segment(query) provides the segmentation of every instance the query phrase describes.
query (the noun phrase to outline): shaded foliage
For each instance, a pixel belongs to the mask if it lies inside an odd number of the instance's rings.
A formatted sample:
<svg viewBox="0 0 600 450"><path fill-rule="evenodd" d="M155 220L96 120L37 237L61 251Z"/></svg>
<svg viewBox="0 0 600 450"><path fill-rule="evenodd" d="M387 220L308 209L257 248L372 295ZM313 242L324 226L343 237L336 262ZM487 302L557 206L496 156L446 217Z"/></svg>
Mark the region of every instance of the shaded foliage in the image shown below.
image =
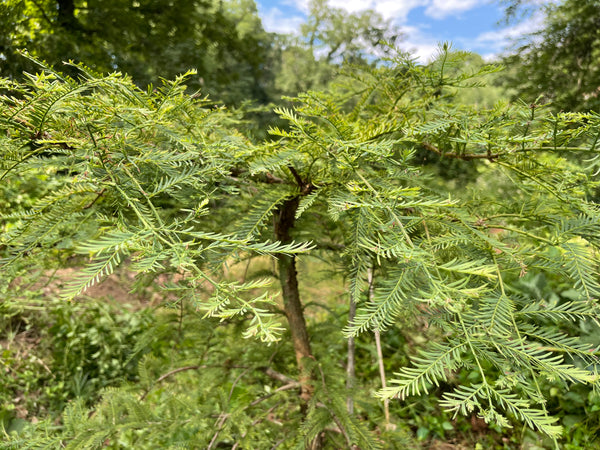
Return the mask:
<svg viewBox="0 0 600 450"><path fill-rule="evenodd" d="M559 2L551 2L543 7L544 24L540 31L531 34L513 55L508 56L505 60L506 65L516 69L509 72L508 84L516 90L519 96L531 103L538 101L551 102L554 111L598 111L600 107L600 94L598 82L600 75L600 36L598 32L600 28L600 4L593 0L567 0Z"/></svg>

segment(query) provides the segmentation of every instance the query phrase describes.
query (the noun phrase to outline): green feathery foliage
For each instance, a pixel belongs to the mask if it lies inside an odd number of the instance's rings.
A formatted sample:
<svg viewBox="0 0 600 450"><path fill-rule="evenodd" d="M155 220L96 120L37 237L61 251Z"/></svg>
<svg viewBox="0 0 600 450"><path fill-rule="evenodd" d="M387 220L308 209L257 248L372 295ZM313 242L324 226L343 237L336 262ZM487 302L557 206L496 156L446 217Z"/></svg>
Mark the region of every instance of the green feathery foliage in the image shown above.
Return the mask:
<svg viewBox="0 0 600 450"><path fill-rule="evenodd" d="M206 267L220 264L236 252L292 254L306 251L310 245L250 242L251 234L241 237L201 231L201 218L212 213L209 203L228 193L231 187L222 181L233 167L237 152L247 144L242 136L227 130L229 115L196 95L186 95L184 82L189 72L155 90L144 92L135 87L127 78L117 74L102 77L80 66L81 81L70 79L47 69L36 75L29 75L29 83L18 88L5 81L1 124L3 129L0 179L9 186L25 179L53 178L53 183L21 211L1 211L4 225L2 264L4 289L17 277L34 266L54 267L53 259L66 251L78 256L84 266L62 291L63 298L71 300L112 273L126 259L131 262L130 269L143 273L179 272L185 276L185 289L194 290L203 283L209 283L214 291L211 300L197 307L207 310L207 315L227 318L237 314L254 316L248 333L267 341L275 340L281 328L263 307L273 303L269 295L247 301L241 293L258 287L245 284L224 284Z"/></svg>
<svg viewBox="0 0 600 450"><path fill-rule="evenodd" d="M468 86L475 74L446 75L445 69L460 63L461 55L450 53L445 46L432 67L419 66L402 54L385 67L353 70L347 83L331 94L309 93L300 97L294 111L280 109L279 114L289 122L288 130L273 129L279 147L265 146L252 163L252 172L260 174L259 161L269 161L262 171L293 182L292 176L301 180L299 197L315 192L301 186L314 186L326 205L326 214L344 230L342 255L347 257L352 298L359 299L367 286L365 280L368 269L373 266L377 277L373 297L361 306L346 332L351 337L375 328L382 330L401 325L405 319L419 314L444 330L445 341L433 343L414 358L412 367L399 370L390 386L380 392L382 398L400 398L427 392L442 381L451 385L458 369L475 370L479 378L470 386L458 386L444 396L443 406L465 414L475 411L484 419L507 427L514 418L557 439L562 431L547 410L539 382L544 378L564 382L597 384L598 351L544 324L546 320L598 319L598 223L600 211L590 197L597 185L596 144L600 123L598 114L553 114L540 105L497 105L489 112L451 103L452 88ZM417 150L430 152L434 158L478 162L478 177L453 199L412 158ZM519 295L515 283L528 272L557 275L580 293L577 301L556 303L555 308ZM323 204L303 204L302 214L323 209ZM274 164L279 150L281 165ZM482 72L497 70L490 66Z"/></svg>
<svg viewBox="0 0 600 450"><path fill-rule="evenodd" d="M473 414L507 428L516 420L557 440L562 430L548 408L541 382L552 379L567 389L576 383L598 387L598 351L561 326L572 321L598 321L600 210L593 199L598 182L600 116L594 113L551 113L544 105L497 104L489 111L452 103L454 90L476 85L476 76L498 70L491 66L467 75L456 69L464 56L443 45L435 62L423 67L405 54L398 54L379 67L354 67L346 73L346 80L330 92L300 94L295 107L276 111L289 126L270 129L275 141L254 146L234 131L229 115L196 95L185 95L184 76L154 91L142 92L121 75L98 76L81 67L82 81L76 81L46 70L21 87L3 81L0 178L9 185L24 177L53 179L40 195L20 211L2 211L3 236L1 242L3 291L30 267L54 267L74 256L86 265L64 291L65 298L73 298L127 260L131 269L154 276L166 272L181 275L164 288L191 303L206 316L228 321L236 317L250 321L245 334L273 343L283 331L272 308L276 302L266 280L232 282L219 279L220 268L229 261L259 255L332 254L348 278L351 297L359 303L356 316L343 331L350 337L376 329L384 334L416 317L440 330L440 336L413 355L411 367L399 367L389 385L377 393L380 398L401 400L445 385L441 405L457 414ZM138 429L179 427L175 403L163 417L150 410L139 410L139 399L122 389L107 392L93 416L75 403L66 414L65 430L72 448L100 446L106 439ZM379 444L357 419L344 411L344 390L321 382L318 363L308 362L299 371L312 375L312 397L297 443L313 442L335 426L348 447L377 448ZM473 164L472 177L452 192L415 159L423 151L438 160ZM527 275L543 274L573 288L576 298L540 299L526 293L518 283ZM280 224L287 214L296 218L284 243L273 243L266 230L269 222ZM218 434L251 404L251 400L214 424ZM180 399L202 417L215 413L200 400ZM464 369L474 374L460 385L456 374ZM205 431L195 429L181 443ZM141 368L142 384L151 382Z"/></svg>

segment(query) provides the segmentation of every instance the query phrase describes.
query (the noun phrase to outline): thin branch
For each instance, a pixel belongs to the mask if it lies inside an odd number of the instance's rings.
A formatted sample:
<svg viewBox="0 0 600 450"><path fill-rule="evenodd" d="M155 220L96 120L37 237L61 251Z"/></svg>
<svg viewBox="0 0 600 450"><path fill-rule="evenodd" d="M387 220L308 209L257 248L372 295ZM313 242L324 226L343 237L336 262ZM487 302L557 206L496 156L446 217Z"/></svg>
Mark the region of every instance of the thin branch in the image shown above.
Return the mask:
<svg viewBox="0 0 600 450"><path fill-rule="evenodd" d="M192 370L204 369L208 368L221 367L225 367L222 365L191 365L174 369L160 376L153 384L154 385L158 384L171 376L181 372ZM228 368L233 369L245 369L244 373L251 369L246 366L227 366ZM144 400L152 389L152 386L145 391L140 398L140 402Z"/></svg>
<svg viewBox="0 0 600 450"><path fill-rule="evenodd" d="M211 450L224 426L225 422L229 416L229 414L223 413L219 416L219 419L215 425L216 425L217 429L216 433L214 434L207 448L207 450Z"/></svg>
<svg viewBox="0 0 600 450"><path fill-rule="evenodd" d="M229 413L222 412L219 417L219 419L215 426L217 429L207 448L207 450L211 449L215 443L220 433L224 427L226 420L230 417ZM235 388L238 383L243 376L251 369L247 367L242 373L237 376L233 382L228 396L227 403L229 404Z"/></svg>
<svg viewBox="0 0 600 450"><path fill-rule="evenodd" d="M264 370L265 374L271 378L285 383L297 383L297 381L285 375L278 372L277 372L269 367Z"/></svg>
<svg viewBox="0 0 600 450"><path fill-rule="evenodd" d="M264 415L268 417L268 415L272 413L282 402L280 402L268 409ZM263 421L265 417L259 417L253 421L250 427L251 428L257 425ZM231 449L232 450L236 450L239 446L240 445L239 440L238 440ZM249 431L245 431L240 437L240 440L245 438L248 432Z"/></svg>
<svg viewBox="0 0 600 450"><path fill-rule="evenodd" d="M265 175L265 177L266 183L271 184L285 184L285 181L282 179L271 174L272 173L267 172Z"/></svg>
<svg viewBox="0 0 600 450"><path fill-rule="evenodd" d="M353 390L355 381L355 341L353 336L348 337L347 350L347 367L346 371L347 375L346 383L347 395L347 410L349 415L352 415L354 411L354 405L353 398L351 394ZM356 303L350 294L348 326L352 326L353 325L356 312Z"/></svg>
<svg viewBox="0 0 600 450"><path fill-rule="evenodd" d="M45 21L46 20L50 26L54 26L55 25L50 19L44 10L39 4L36 0L32 0L32 3L38 8L42 15Z"/></svg>
<svg viewBox="0 0 600 450"><path fill-rule="evenodd" d="M277 393L293 389L296 389L300 387L300 383L295 381L280 387L270 393L251 402L248 406L244 408L244 410L250 407L255 406L260 403L272 397Z"/></svg>
<svg viewBox="0 0 600 450"><path fill-rule="evenodd" d="M486 159L491 161L498 158L502 155L498 153L492 154L465 154L445 153L433 145L426 142L421 143L422 147L439 155L446 158L465 160L466 161L478 159Z"/></svg>
<svg viewBox="0 0 600 450"><path fill-rule="evenodd" d="M157 384L161 382L167 378L175 374L185 371L191 370L195 370L206 367L207 366L194 365L192 366L187 366L178 368L164 374L157 379L154 384ZM152 388L148 388L142 395L140 398L140 401L143 401L149 393L151 389Z"/></svg>
<svg viewBox="0 0 600 450"><path fill-rule="evenodd" d="M87 209L91 208L103 195L106 191L106 188L104 188L99 192L98 191L97 195L90 203L83 207L84 210Z"/></svg>
<svg viewBox="0 0 600 450"><path fill-rule="evenodd" d="M386 377L382 351L380 331L376 325L373 330L375 338L377 357L381 381L382 389L386 389ZM368 284L368 300L370 304L374 296L374 281L373 270L371 266L367 272ZM385 425L386 429L390 429L390 423L389 400L387 397L384 401L384 409Z"/></svg>
<svg viewBox="0 0 600 450"><path fill-rule="evenodd" d="M303 189L305 184L304 182L294 167L290 165L287 166L296 181L296 182L301 189Z"/></svg>

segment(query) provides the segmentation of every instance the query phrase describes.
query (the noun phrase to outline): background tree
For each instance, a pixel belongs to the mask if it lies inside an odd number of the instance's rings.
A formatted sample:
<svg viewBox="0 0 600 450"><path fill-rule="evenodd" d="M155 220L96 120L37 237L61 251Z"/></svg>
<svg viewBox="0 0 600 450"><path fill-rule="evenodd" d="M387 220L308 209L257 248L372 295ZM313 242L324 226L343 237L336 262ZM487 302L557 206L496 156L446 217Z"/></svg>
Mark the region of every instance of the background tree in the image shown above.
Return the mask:
<svg viewBox="0 0 600 450"><path fill-rule="evenodd" d="M544 24L540 31L530 34L522 45L516 49L516 53L505 58L504 62L511 70L508 74L508 85L517 91L517 95L528 102L533 102L541 96L543 101L550 101L554 110L579 111L600 110L600 36L600 4L593 0L565 0L560 2L549 2L541 7L544 19ZM510 6L517 8L521 2L512 2Z"/></svg>
<svg viewBox="0 0 600 450"><path fill-rule="evenodd" d="M159 83L159 77L172 78L193 68L200 74L189 81L190 89L202 88L203 92L212 94L214 98L232 104L253 100L263 104L267 100L266 85L269 79L268 60L272 39L263 29L253 1L188 0L184 1L158 0L144 0L137 2L118 0L83 2L75 0L11 0L2 4L2 46L0 50L7 63L2 65L2 75L20 78L22 70L34 70L29 62L15 53L20 49L26 49L33 55L62 70L61 63L66 60L87 61L91 68L100 72L122 71L131 76L136 84L142 87Z"/></svg>
<svg viewBox="0 0 600 450"><path fill-rule="evenodd" d="M311 0L306 22L300 25L300 36L279 37L280 65L275 68L275 86L283 95L294 96L300 92L325 88L335 77L340 68L345 64L374 64L382 58L388 49L387 45L397 43L402 38L396 27L374 10L366 10L355 13L349 13L342 9L329 6L326 0Z"/></svg>

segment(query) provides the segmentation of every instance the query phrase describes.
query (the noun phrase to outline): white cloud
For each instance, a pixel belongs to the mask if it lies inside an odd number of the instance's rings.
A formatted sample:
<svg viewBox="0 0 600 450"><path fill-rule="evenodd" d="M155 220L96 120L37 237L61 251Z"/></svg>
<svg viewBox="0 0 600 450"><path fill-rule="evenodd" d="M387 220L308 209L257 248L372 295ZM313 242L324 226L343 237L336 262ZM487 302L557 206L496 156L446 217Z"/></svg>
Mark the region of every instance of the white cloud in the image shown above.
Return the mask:
<svg viewBox="0 0 600 450"><path fill-rule="evenodd" d="M430 4L431 0L328 0L328 5L333 8L340 8L350 13L354 13L370 9L374 10L381 14L384 18L393 20L398 23L403 23L412 9L420 7L426 7ZM309 6L310 0L280 0L282 4L305 14L309 13Z"/></svg>
<svg viewBox="0 0 600 450"><path fill-rule="evenodd" d="M395 24L401 24L406 23L408 15L412 9L429 5L431 0L328 0L329 7L339 8L351 13L372 9L376 11L386 19L392 20ZM296 13L287 14L277 7L273 7L269 9L264 9L260 7L260 1L258 3L264 29L271 32L286 33L298 32L299 25L305 21L304 17L309 11L309 0L281 0L281 4L286 5L290 9L298 12Z"/></svg>
<svg viewBox="0 0 600 450"><path fill-rule="evenodd" d="M343 9L351 13L356 13L356 12L372 8L372 4L377 2L372 2L361 0L329 0L328 3L330 7Z"/></svg>
<svg viewBox="0 0 600 450"><path fill-rule="evenodd" d="M491 59L509 48L511 43L528 34L536 31L542 28L544 23L544 17L542 13L537 13L525 21L515 25L496 30L483 33L476 37L473 43L475 47L484 48L489 52L485 55L485 59Z"/></svg>
<svg viewBox="0 0 600 450"><path fill-rule="evenodd" d="M352 13L368 9L374 9L387 19L391 19L398 23L405 23L408 15L410 11L416 8L426 8L425 14L435 19L442 19L465 11L480 5L482 0L329 0L328 3L331 7L340 8ZM308 12L308 8L309 0L285 0L284 3L304 12Z"/></svg>
<svg viewBox="0 0 600 450"><path fill-rule="evenodd" d="M373 8L385 18L394 20L397 23L406 23L408 15L412 9L419 7L427 6L429 2L428 0L379 0L373 2Z"/></svg>
<svg viewBox="0 0 600 450"><path fill-rule="evenodd" d="M287 15L277 8L272 8L264 12L261 13L262 24L264 29L269 32L273 32L281 34L294 34L299 33L300 25L305 22L305 17L298 15Z"/></svg>
<svg viewBox="0 0 600 450"><path fill-rule="evenodd" d="M429 3L429 0L329 0L330 6L341 8L349 12L355 12L367 9L374 9L387 19L393 20L398 26L404 37L398 44L401 49L409 52L421 62L428 62L438 51L438 41L418 27L403 25L406 21L409 12L416 7L421 7ZM305 20L304 12L308 6L308 0L299 0L295 2L289 1L283 2L295 7L298 13L287 13L276 7L260 11L264 29L270 32L297 34L301 25Z"/></svg>
<svg viewBox="0 0 600 450"><path fill-rule="evenodd" d="M425 11L425 14L435 19L443 19L449 16L458 14L471 9L481 4L481 0L432 0Z"/></svg>
<svg viewBox="0 0 600 450"><path fill-rule="evenodd" d="M292 8L294 8L305 13L309 13L309 0L281 0L281 3Z"/></svg>
<svg viewBox="0 0 600 450"><path fill-rule="evenodd" d="M403 33L404 38L398 43L401 49L408 51L422 62L430 61L438 50L440 36L434 37L427 32L429 26L425 23L411 26L407 25L409 13L416 8L425 8L424 13L434 20L442 19L452 15L456 15L483 4L487 0L328 0L328 4L332 7L339 8L351 13L373 8L385 18L391 20ZM465 48L482 54L489 59L493 58L507 48L512 39L540 28L541 24L541 18L537 17L513 26L480 34L476 39L462 39L459 34L453 36L452 40L461 48ZM281 9L274 7L261 10L261 16L264 28L272 32L297 34L301 25L305 20L310 0L280 0ZM556 0L532 0L546 2ZM430 24L435 28L435 24Z"/></svg>
<svg viewBox="0 0 600 450"><path fill-rule="evenodd" d="M438 53L439 47L438 41L434 38L426 33L424 33L422 29L412 26L402 26L401 30L405 37L405 39L401 40L398 45L401 49L408 52L422 63L430 62L434 56Z"/></svg>
<svg viewBox="0 0 600 450"><path fill-rule="evenodd" d="M397 23L402 23L406 22L407 17L411 10L418 7L424 7L428 6L431 0L329 0L328 3L331 7L342 9L350 13L354 13L368 9L374 10L381 14L384 18L393 20Z"/></svg>

